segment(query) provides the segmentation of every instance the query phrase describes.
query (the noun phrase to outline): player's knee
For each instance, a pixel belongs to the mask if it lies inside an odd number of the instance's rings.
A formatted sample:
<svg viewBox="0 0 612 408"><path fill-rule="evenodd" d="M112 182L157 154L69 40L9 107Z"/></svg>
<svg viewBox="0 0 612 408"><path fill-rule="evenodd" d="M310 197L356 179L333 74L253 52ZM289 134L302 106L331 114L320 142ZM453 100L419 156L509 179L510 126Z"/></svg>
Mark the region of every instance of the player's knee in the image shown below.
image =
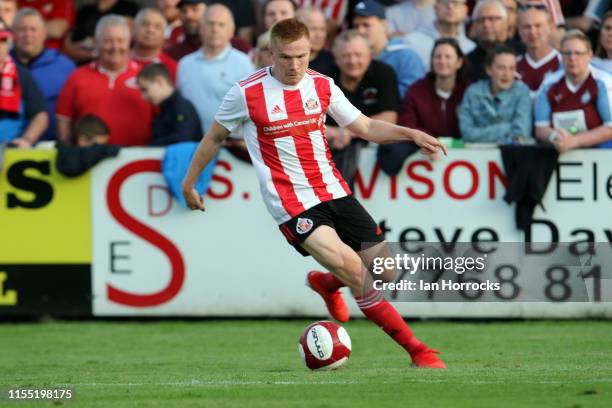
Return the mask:
<svg viewBox="0 0 612 408"><path fill-rule="evenodd" d="M310 246L313 255L321 264L329 269L332 273L343 281L348 287L357 287L362 284L363 276L363 266L362 261L357 253L345 244L340 242L329 241L327 242L319 242L317 246Z"/></svg>

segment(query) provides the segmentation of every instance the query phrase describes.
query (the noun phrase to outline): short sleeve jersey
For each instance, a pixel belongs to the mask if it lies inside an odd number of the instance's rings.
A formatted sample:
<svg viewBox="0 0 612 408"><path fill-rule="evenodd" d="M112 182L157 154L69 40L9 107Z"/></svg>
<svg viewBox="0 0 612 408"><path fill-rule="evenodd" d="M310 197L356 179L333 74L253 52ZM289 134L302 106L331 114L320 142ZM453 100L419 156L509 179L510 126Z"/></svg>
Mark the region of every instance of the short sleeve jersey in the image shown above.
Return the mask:
<svg viewBox="0 0 612 408"><path fill-rule="evenodd" d="M362 79L356 89L352 92L339 85L340 89L351 103L367 116L375 115L387 111L399 111L400 107L400 97L398 89L396 76L392 67L380 61L372 60ZM337 71L334 80L339 81L341 74ZM335 125L332 121L328 120L328 124Z"/></svg>
<svg viewBox="0 0 612 408"><path fill-rule="evenodd" d="M297 85L292 86L281 83L272 76L270 66L258 71L234 85L226 95L214 119L229 131L243 134L258 178L263 199L269 211L279 225L317 204L350 195L351 191L335 166L325 137L325 119L328 112L340 126L347 126L359 117L360 111L352 105L331 78L309 69Z"/></svg>
<svg viewBox="0 0 612 408"><path fill-rule="evenodd" d="M517 72L520 76L520 79L534 92L538 90L546 75L557 71L562 65L561 57L558 51L553 49L549 54L538 61L535 61L526 53L519 57L517 61Z"/></svg>
<svg viewBox="0 0 612 408"><path fill-rule="evenodd" d="M548 126L556 128L560 127L568 129L575 127L577 131L590 130L602 125L612 126L612 76L591 66L589 76L581 85L575 88L568 83L562 71L548 77L544 82L538 92L535 104L535 126L540 127Z"/></svg>

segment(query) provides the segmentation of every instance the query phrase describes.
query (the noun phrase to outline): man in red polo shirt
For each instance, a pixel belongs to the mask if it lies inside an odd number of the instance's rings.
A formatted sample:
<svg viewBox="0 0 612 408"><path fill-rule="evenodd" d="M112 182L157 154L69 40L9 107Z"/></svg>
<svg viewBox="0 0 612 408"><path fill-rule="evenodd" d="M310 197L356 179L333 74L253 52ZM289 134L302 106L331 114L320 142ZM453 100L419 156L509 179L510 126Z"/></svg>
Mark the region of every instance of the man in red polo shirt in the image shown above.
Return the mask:
<svg viewBox="0 0 612 408"><path fill-rule="evenodd" d="M134 31L134 42L131 54L131 58L142 66L146 65L153 62L161 63L167 67L174 82L176 78L177 66L177 62L172 58L163 52L163 47L165 42L164 35L167 23L162 13L158 10L150 8L146 8L139 11L135 18Z"/></svg>
<svg viewBox="0 0 612 408"><path fill-rule="evenodd" d="M68 79L59 96L56 110L58 121L58 139L67 142L71 140L70 130L72 122L87 114L96 114L108 125L110 131L109 143L127 146L149 145L151 137L151 126L153 115L153 107L142 98L138 88L136 78L139 71L139 64L129 59L130 29L124 17L110 15L102 18L98 23L95 30L96 44L100 58L76 70Z"/></svg>

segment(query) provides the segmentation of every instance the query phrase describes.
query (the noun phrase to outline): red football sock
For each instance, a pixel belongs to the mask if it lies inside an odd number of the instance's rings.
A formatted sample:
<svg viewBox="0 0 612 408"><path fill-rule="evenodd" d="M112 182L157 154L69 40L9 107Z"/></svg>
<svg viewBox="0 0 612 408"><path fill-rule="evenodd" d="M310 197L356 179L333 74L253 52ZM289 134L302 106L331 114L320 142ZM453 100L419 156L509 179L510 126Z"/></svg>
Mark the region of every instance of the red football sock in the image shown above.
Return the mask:
<svg viewBox="0 0 612 408"><path fill-rule="evenodd" d="M334 292L339 289L345 286L346 285L342 282L331 273L327 272L322 274L320 281L322 285L326 290L330 292Z"/></svg>
<svg viewBox="0 0 612 408"><path fill-rule="evenodd" d="M362 297L355 298L359 307L366 317L380 327L395 341L407 351L410 353L417 351L424 347L424 344L419 341L413 334L409 327L394 307L386 300L382 297L382 293L376 290L374 290Z"/></svg>

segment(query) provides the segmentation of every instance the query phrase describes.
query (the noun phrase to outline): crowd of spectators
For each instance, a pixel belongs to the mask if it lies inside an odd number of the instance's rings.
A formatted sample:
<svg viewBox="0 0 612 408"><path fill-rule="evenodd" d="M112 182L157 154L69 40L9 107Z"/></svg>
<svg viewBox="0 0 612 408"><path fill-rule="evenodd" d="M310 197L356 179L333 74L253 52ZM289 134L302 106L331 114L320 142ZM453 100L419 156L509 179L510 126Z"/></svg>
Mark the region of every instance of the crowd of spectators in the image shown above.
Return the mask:
<svg viewBox="0 0 612 408"><path fill-rule="evenodd" d="M167 145L183 141L197 141L211 124L218 105L232 84L259 68L271 65L269 29L276 21L294 17L308 25L312 47L310 68L332 77L354 105L370 116L426 131L437 137L448 137L476 143L553 145L559 153L582 147L612 147L612 0L329 0L158 0L154 1L102 0L76 3L68 0L0 0L0 143L27 149L44 140L76 145L83 143L74 126L85 118L104 130L103 137L86 140L120 146ZM362 142L328 118L326 135L339 170L351 183Z"/></svg>

